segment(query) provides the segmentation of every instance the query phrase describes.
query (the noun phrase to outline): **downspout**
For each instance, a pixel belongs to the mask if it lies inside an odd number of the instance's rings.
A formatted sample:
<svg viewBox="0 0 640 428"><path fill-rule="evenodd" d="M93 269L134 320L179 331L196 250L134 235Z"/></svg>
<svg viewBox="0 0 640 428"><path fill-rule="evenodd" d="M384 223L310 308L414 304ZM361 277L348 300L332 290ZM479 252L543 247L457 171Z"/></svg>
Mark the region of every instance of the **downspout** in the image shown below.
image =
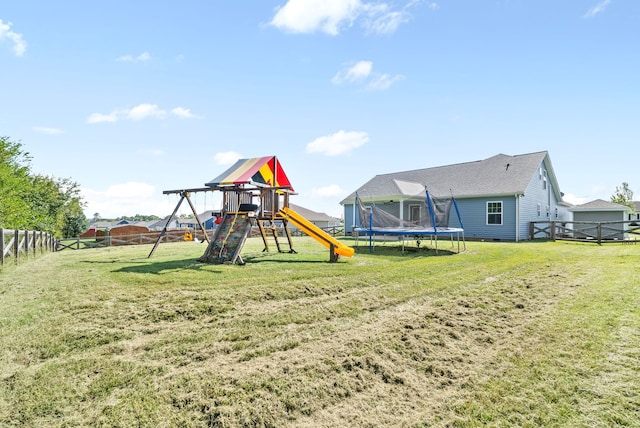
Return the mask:
<svg viewBox="0 0 640 428"><path fill-rule="evenodd" d="M515 238L516 242L519 242L520 238L520 232L519 228L520 224L519 225L520 219L520 199L521 195L519 194L515 194L516 204L516 223Z"/></svg>

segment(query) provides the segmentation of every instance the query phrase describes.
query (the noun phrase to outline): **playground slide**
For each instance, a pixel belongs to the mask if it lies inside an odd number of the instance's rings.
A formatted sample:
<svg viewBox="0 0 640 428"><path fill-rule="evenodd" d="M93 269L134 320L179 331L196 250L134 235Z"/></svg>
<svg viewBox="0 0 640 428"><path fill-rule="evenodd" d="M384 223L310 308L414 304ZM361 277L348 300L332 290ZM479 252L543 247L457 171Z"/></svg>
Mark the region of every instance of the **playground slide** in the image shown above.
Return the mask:
<svg viewBox="0 0 640 428"><path fill-rule="evenodd" d="M347 257L352 257L355 251L354 248L345 245L321 229L293 210L285 207L279 211L285 218L293 223L298 227L306 234L317 240L319 242L326 247L329 248L333 245L335 250L334 250L336 254Z"/></svg>

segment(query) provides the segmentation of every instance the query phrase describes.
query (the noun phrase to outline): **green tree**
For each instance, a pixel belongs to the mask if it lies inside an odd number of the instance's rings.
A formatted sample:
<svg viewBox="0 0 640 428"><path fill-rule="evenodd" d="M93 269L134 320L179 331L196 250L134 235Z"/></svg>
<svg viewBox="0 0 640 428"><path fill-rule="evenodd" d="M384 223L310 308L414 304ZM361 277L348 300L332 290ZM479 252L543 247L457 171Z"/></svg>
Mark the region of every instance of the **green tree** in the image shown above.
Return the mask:
<svg viewBox="0 0 640 428"><path fill-rule="evenodd" d="M28 153L24 152L20 143L11 141L8 137L0 137L0 227L12 229L25 229L45 231L60 237L76 236L86 229L88 222L82 211L83 205L80 195L79 185L70 179L60 179L44 175L30 175L29 163L31 159Z"/></svg>
<svg viewBox="0 0 640 428"><path fill-rule="evenodd" d="M629 184L627 182L623 182L621 186L616 186L615 193L610 197L611 202L619 204L628 206L635 211L635 207L633 203L633 191L629 188Z"/></svg>
<svg viewBox="0 0 640 428"><path fill-rule="evenodd" d="M30 209L28 201L25 197L30 192L30 171L28 165L31 159L28 153L22 150L22 145L18 142L13 142L7 137L0 136L0 227L14 229L24 229L29 225Z"/></svg>
<svg viewBox="0 0 640 428"><path fill-rule="evenodd" d="M65 206L63 217L63 224L61 232L63 237L67 238L72 237L77 237L87 230L89 222L84 213L80 200L73 200Z"/></svg>

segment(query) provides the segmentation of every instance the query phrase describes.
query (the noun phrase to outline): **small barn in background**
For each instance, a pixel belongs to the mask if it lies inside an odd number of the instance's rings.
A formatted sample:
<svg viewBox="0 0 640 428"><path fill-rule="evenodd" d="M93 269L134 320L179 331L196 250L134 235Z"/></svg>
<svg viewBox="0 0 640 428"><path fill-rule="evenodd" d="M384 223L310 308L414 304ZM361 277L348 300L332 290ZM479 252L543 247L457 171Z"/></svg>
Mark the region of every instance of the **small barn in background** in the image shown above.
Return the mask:
<svg viewBox="0 0 640 428"><path fill-rule="evenodd" d="M603 234L606 239L620 240L624 238L625 221L628 219L628 214L633 211L630 207L600 199L596 199L587 203L570 207L569 210L572 214L573 218L573 229L576 237L580 237L581 227L592 229L594 224L601 223L606 223L606 229ZM585 235L593 234L594 232L585 230Z"/></svg>

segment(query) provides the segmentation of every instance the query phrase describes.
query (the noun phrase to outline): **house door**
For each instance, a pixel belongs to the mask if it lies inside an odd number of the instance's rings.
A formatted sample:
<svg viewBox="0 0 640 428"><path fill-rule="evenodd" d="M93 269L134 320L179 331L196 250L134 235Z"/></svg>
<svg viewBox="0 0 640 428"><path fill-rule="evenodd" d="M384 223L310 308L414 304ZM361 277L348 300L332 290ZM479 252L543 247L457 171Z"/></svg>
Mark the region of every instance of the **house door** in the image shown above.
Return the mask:
<svg viewBox="0 0 640 428"><path fill-rule="evenodd" d="M410 205L409 208L409 213L410 215L409 220L412 222L419 222L420 218L420 205Z"/></svg>

